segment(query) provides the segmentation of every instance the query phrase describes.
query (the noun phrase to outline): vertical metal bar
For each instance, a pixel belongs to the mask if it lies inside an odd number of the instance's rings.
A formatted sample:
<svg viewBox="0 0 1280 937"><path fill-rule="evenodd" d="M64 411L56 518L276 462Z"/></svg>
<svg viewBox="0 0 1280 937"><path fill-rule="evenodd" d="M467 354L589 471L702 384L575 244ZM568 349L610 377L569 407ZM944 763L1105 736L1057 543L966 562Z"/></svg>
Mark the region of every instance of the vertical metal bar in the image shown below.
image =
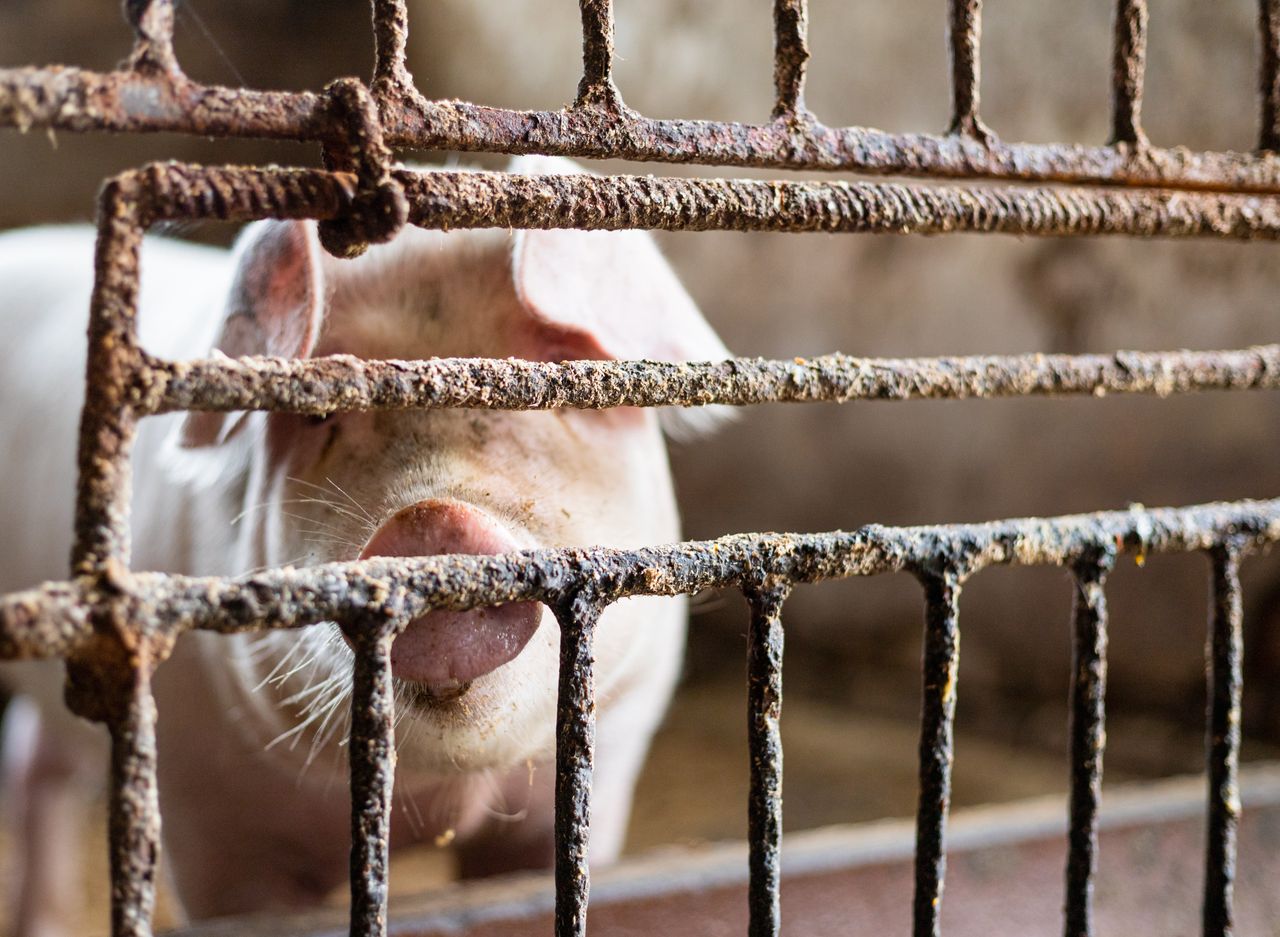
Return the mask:
<svg viewBox="0 0 1280 937"><path fill-rule="evenodd" d="M804 112L804 88L808 61L810 57L808 42L808 0L774 0L775 48L774 78L776 91L774 119Z"/></svg>
<svg viewBox="0 0 1280 937"><path fill-rule="evenodd" d="M960 577L955 569L920 573L927 603L923 656L923 692L919 762L920 787L917 820L913 930L914 937L939 937L941 904L945 878L945 831L949 811L954 743L954 722L960 641L957 603L960 590Z"/></svg>
<svg viewBox="0 0 1280 937"><path fill-rule="evenodd" d="M1259 0L1259 21L1261 44L1260 81L1261 121L1259 148L1263 150L1280 150L1280 0Z"/></svg>
<svg viewBox="0 0 1280 937"><path fill-rule="evenodd" d="M790 590L790 584L780 583L745 591L751 612L748 640L748 738L750 765L750 790L748 812L749 867L749 937L777 937L780 929L780 851L782 835L782 800L783 754L779 723L782 704L782 666L784 634L780 616L782 606Z"/></svg>
<svg viewBox="0 0 1280 937"><path fill-rule="evenodd" d="M1141 126L1141 112L1146 60L1148 17L1147 0L1117 0L1115 11L1113 62L1113 115L1112 144L1145 145L1147 141Z"/></svg>
<svg viewBox="0 0 1280 937"><path fill-rule="evenodd" d="M137 364L137 310L140 254L144 227L135 192L125 192L118 180L107 183L99 200L99 232L95 250L95 278L91 304L86 379L89 392L83 405L79 434L77 492L75 510L75 539L72 556L73 573L91 576L109 569L127 570L129 560L130 454L137 424L126 399Z"/></svg>
<svg viewBox="0 0 1280 937"><path fill-rule="evenodd" d="M986 138L989 134L979 118L981 69L980 51L982 0L949 0L948 34L952 75L953 109L950 132Z"/></svg>
<svg viewBox="0 0 1280 937"><path fill-rule="evenodd" d="M1204 937L1226 937L1233 932L1233 889L1236 859L1236 838L1240 812L1238 770L1241 735L1241 702L1243 675L1242 600L1239 576L1240 550L1238 544L1229 543L1212 550L1213 608L1211 614L1209 646L1209 689L1207 759L1209 785L1205 888L1202 918Z"/></svg>
<svg viewBox="0 0 1280 937"><path fill-rule="evenodd" d="M156 710L148 675L149 665L140 665L125 685L112 686L109 692L117 697L111 705L121 707L108 721L112 741L109 810L109 836L111 888L111 937L150 937L155 906L157 869L160 849L160 815L156 769Z"/></svg>
<svg viewBox="0 0 1280 937"><path fill-rule="evenodd" d="M405 90L410 83L407 65L408 12L406 0L373 0L373 23L375 46L374 86L381 91L384 84L399 90Z"/></svg>
<svg viewBox="0 0 1280 937"><path fill-rule="evenodd" d="M178 74L179 70L173 47L174 19L174 0L123 0L124 15L135 31L136 41L130 60L130 66L140 71L148 70L172 74Z"/></svg>
<svg viewBox="0 0 1280 937"><path fill-rule="evenodd" d="M586 918L590 884L588 856L595 725L595 702L593 637L600 610L592 599L579 594L557 606L556 613L561 632L557 726L555 803L555 874L556 894L555 937L582 937L586 932Z"/></svg>
<svg viewBox="0 0 1280 937"><path fill-rule="evenodd" d="M620 106L621 102L612 77L614 50L614 17L612 0L580 0L583 35L583 75L578 90L577 105L595 104Z"/></svg>
<svg viewBox="0 0 1280 937"><path fill-rule="evenodd" d="M1104 552L1081 560L1074 567L1075 585L1072 672L1069 725L1071 776L1064 932L1067 937L1089 937L1092 933L1092 899L1097 860L1097 820L1100 801L1105 743L1105 699L1108 637L1105 581L1113 562L1113 554Z"/></svg>
<svg viewBox="0 0 1280 937"><path fill-rule="evenodd" d="M396 754L394 744L394 705L390 660L391 634L382 621L367 622L372 627L356 629L351 635L355 653L349 748L352 814L350 866L351 909L350 914L350 937L385 937L387 930L387 909L390 825Z"/></svg>

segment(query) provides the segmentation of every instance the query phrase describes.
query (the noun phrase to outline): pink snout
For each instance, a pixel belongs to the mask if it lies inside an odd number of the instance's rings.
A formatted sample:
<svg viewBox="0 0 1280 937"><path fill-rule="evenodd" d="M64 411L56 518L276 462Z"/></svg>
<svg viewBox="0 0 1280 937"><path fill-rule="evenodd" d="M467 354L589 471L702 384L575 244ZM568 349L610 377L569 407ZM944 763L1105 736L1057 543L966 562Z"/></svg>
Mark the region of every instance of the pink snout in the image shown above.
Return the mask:
<svg viewBox="0 0 1280 937"><path fill-rule="evenodd" d="M392 675L423 684L432 695L446 696L514 659L536 632L543 611L538 603L526 602L460 612L437 610L413 620L391 645ZM362 551L361 558L460 554L492 555L521 549L508 530L491 516L470 504L450 499L430 499L402 509L374 533Z"/></svg>

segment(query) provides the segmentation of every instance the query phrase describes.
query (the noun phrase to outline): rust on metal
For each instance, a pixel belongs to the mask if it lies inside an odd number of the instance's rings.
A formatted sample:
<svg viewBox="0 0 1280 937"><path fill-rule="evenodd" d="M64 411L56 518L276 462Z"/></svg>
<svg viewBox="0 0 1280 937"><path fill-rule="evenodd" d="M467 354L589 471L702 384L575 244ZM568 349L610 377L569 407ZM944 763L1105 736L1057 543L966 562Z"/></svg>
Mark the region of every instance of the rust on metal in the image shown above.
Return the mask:
<svg viewBox="0 0 1280 937"><path fill-rule="evenodd" d="M1114 15L1112 144L1144 149L1149 145L1141 124L1141 113L1146 61L1148 15L1147 0L1117 0Z"/></svg>
<svg viewBox="0 0 1280 937"><path fill-rule="evenodd" d="M922 665L923 687L919 749L919 779L912 934L916 937L940 937L942 900L946 867L946 827L950 808L952 768L954 757L954 723L957 695L960 636L958 617L958 601L962 583L970 569L933 558L917 571L924 588L926 607Z"/></svg>
<svg viewBox="0 0 1280 937"><path fill-rule="evenodd" d="M1230 933L1239 741L1241 626L1239 559L1250 549L1280 541L1280 499L908 529L874 526L822 534L749 534L629 551L587 547L480 557L377 558L211 580L129 570L129 450L139 418L175 411L273 410L313 414L389 408L541 409L1139 393L1280 389L1280 345L1228 351L866 359L837 354L787 361L541 363L491 360L368 361L354 358L164 361L145 354L136 341L140 241L153 225L164 220L315 218L329 252L351 257L411 223L432 228L554 228L1175 237L1275 240L1280 234L1280 1L1260 0L1262 130L1257 154L1152 148L1140 127L1148 16L1146 0L1116 0L1112 132L1109 145L1003 143L979 119L981 0L949 0L953 120L948 134L894 134L863 127L829 128L805 108L804 85L809 56L807 0L775 0L773 119L759 125L645 118L625 106L615 84L612 0L581 0L584 72L573 105L557 112L516 111L422 97L407 67L407 0L373 0L373 79L338 78L321 92L268 92L203 85L184 75L173 48L173 0L124 0L135 43L127 63L109 74L59 66L0 69L0 127L302 140L321 147L324 171L153 164L109 180L100 201L71 579L0 598L0 660L65 659L71 708L108 726L112 740L110 826L113 937L150 936L160 840L152 676L183 631L248 632L338 622L356 645L350 754L352 806L351 934L386 935L389 813L395 772L388 647L405 623L435 608L463 610L518 600L548 603L561 625L556 782L556 934L585 934L594 720L592 633L601 610L628 595L687 595L708 587L742 588L752 609L749 645L751 934L776 935L780 926L778 851L781 837L781 606L792 584L903 571L921 578L926 596L914 933L939 934L959 652L958 593L964 580L993 564L1068 566L1077 579L1071 822L1066 932L1088 935L1105 707L1105 571L1118 553L1208 552L1214 565L1208 755L1210 782L1204 932ZM394 164L396 148L543 154L927 178L927 183L819 182L405 171Z"/></svg>
<svg viewBox="0 0 1280 937"><path fill-rule="evenodd" d="M752 582L743 590L750 608L747 662L748 736L750 790L748 805L749 877L749 937L777 937L781 927L780 887L781 870L783 754L780 723L783 696L782 673L784 638L781 610L791 588L785 580L769 580Z"/></svg>
<svg viewBox="0 0 1280 937"><path fill-rule="evenodd" d="M1212 602L1208 648L1209 701L1206 752L1209 784L1208 821L1202 925L1204 937L1231 937L1234 925L1233 898L1237 851L1237 833L1240 816L1239 767L1242 716L1243 650L1242 596L1239 569L1243 545L1233 538L1212 550Z"/></svg>
<svg viewBox="0 0 1280 937"><path fill-rule="evenodd" d="M1099 805L1101 801L1105 744L1105 707L1108 633L1105 582L1115 560L1115 546L1108 544L1074 563L1072 670L1069 725L1071 773L1064 934L1068 937L1091 937L1094 882L1097 866Z"/></svg>

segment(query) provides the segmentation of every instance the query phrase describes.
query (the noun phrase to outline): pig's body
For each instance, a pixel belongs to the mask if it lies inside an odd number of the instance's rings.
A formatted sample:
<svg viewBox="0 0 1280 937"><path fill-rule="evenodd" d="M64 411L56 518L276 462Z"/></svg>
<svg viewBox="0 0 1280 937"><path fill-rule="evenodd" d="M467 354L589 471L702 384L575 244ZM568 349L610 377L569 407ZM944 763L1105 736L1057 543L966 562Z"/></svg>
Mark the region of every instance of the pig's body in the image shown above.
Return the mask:
<svg viewBox="0 0 1280 937"><path fill-rule="evenodd" d="M656 416L640 411L508 413L436 411L341 415L320 421L285 415L167 417L144 421L135 450L134 568L230 576L255 568L390 553L493 552L526 547L600 544L623 547L678 540L678 521ZM586 249L576 289L644 283L634 300L652 308L658 291L680 290L647 241L603 241L581 234L438 233L413 230L354 262L320 256L309 224L263 226L240 250L238 280L226 252L149 240L143 262L142 337L147 349L172 358L205 356L212 342L230 354L355 354L365 357L717 357L724 353L704 323L633 317L604 297L604 311L685 335L662 348L642 338L597 335L563 266ZM192 918L315 904L347 873L350 823L344 752L351 655L334 625L261 636L189 635L156 674L164 839L180 898ZM537 606L526 635L502 616L477 623L498 635L461 650L447 644L472 623L421 618L393 646L400 719L392 846L432 839L456 844L464 875L546 865L551 858L554 716L558 631L551 613ZM66 576L92 237L89 229L51 229L0 238L1 326L23 340L0 346L0 493L0 591ZM629 600L604 613L595 645L600 706L592 839L592 857L608 861L621 849L635 777L676 679L683 641L684 607L678 600ZM61 710L56 666L9 667L0 676L41 699L42 731L22 706L8 748L9 770L32 818L65 816L61 782L81 767L68 739L94 733ZM37 907L58 889L54 869L32 860L26 900ZM697 314L682 291L671 295L677 318ZM288 326L309 302L315 329ZM23 925L30 934L47 925L38 912Z"/></svg>

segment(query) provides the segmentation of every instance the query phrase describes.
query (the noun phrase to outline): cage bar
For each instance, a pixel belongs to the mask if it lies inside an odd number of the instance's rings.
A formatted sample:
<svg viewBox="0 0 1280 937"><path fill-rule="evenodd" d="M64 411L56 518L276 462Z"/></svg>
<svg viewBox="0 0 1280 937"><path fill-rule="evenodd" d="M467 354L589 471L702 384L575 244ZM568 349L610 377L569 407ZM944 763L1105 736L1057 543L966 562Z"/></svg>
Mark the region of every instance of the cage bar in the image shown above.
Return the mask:
<svg viewBox="0 0 1280 937"><path fill-rule="evenodd" d="M583 74L578 91L576 106L595 104L619 108L621 103L613 78L614 40L614 21L613 0L579 0L581 13L583 38Z"/></svg>
<svg viewBox="0 0 1280 937"><path fill-rule="evenodd" d="M1205 885L1202 923L1204 937L1229 937L1233 932L1233 892L1236 867L1236 838L1241 809L1238 779L1242 713L1243 654L1242 597L1239 575L1241 545L1233 540L1211 550L1213 604L1210 617L1208 734L1206 749L1209 787Z"/></svg>
<svg viewBox="0 0 1280 937"><path fill-rule="evenodd" d="M805 113L804 93L807 65L810 55L808 43L808 0L774 0L775 50L774 78L776 95L773 113L775 120Z"/></svg>
<svg viewBox="0 0 1280 937"><path fill-rule="evenodd" d="M409 18L406 0L372 0L375 50L374 86L385 96L396 93L406 93L412 89L412 80L407 67L407 46L409 27Z"/></svg>
<svg viewBox="0 0 1280 937"><path fill-rule="evenodd" d="M1105 703L1108 635L1105 581L1114 561L1114 549L1095 550L1074 566L1073 639L1069 729L1071 774L1064 934L1068 937L1092 937L1092 907L1094 879L1097 868L1098 812L1101 796L1105 742Z"/></svg>
<svg viewBox="0 0 1280 937"><path fill-rule="evenodd" d="M782 704L782 661L784 641L781 608L790 590L789 585L784 582L746 589L751 616L748 637L748 739L750 766L750 790L748 808L749 877L748 893L750 937L777 937L781 926L780 893L781 882L780 851L782 836L783 749L779 723Z"/></svg>
<svg viewBox="0 0 1280 937"><path fill-rule="evenodd" d="M1261 55L1259 74L1261 113L1259 140L1259 149L1263 151L1274 151L1280 148L1280 0L1259 0L1259 20Z"/></svg>
<svg viewBox="0 0 1280 937"><path fill-rule="evenodd" d="M951 795L951 779L954 750L954 723L960 642L958 607L961 578L955 566L920 572L926 599L926 618L923 653L923 694L919 751L919 771L920 785L917 819L913 913L913 934L917 937L941 937L940 917L946 870L945 835Z"/></svg>
<svg viewBox="0 0 1280 937"><path fill-rule="evenodd" d="M1146 185L1180 189L1280 193L1280 158L1271 153L1199 152L1181 148L1144 148L1144 159L1134 160L1128 147L1013 143L958 134L889 133L866 127L833 128L807 121L800 135L791 123L755 125L691 120L654 120L633 113L584 108L553 112L516 111L455 101L427 101L407 84L391 91L382 82L378 89L387 142L396 147L494 153L537 153L575 157L959 179L987 179L1050 183ZM80 132L182 133L209 136L342 142L342 131L323 94L262 91L201 85L185 77L125 71L103 73L74 68L0 68L0 125L22 129L48 128Z"/></svg>
<svg viewBox="0 0 1280 937"><path fill-rule="evenodd" d="M948 36L952 77L953 106L950 133L985 139L990 135L982 123L979 115L981 70L980 51L982 0L949 0Z"/></svg>
<svg viewBox="0 0 1280 937"><path fill-rule="evenodd" d="M321 415L341 410L463 407L520 410L526 409L729 405L839 401L993 398L1019 396L1104 396L1110 394L1154 394L1160 397L1193 392L1280 389L1280 344L1244 350L1211 352L1121 352L1108 355L1028 355L906 359L864 359L835 354L801 360L738 359L722 363L588 362L541 363L499 359L440 359L411 362L364 361L349 358L285 359L272 358L153 362L146 373L153 392L144 400L147 412L267 410Z"/></svg>
<svg viewBox="0 0 1280 937"><path fill-rule="evenodd" d="M1141 124L1141 113L1146 61L1148 14L1147 0L1117 0L1114 19L1112 143L1145 147L1147 143Z"/></svg>
<svg viewBox="0 0 1280 937"><path fill-rule="evenodd" d="M385 620L367 619L349 632L354 648L350 727L348 748L351 780L352 838L350 861L350 937L386 937L391 815L396 756L394 741L394 702L390 658L392 634Z"/></svg>
<svg viewBox="0 0 1280 937"><path fill-rule="evenodd" d="M555 937L583 937L586 932L590 877L588 859L591 796L595 737L594 632L601 609L591 598L581 592L556 604L554 609L561 632L556 733L555 821Z"/></svg>

